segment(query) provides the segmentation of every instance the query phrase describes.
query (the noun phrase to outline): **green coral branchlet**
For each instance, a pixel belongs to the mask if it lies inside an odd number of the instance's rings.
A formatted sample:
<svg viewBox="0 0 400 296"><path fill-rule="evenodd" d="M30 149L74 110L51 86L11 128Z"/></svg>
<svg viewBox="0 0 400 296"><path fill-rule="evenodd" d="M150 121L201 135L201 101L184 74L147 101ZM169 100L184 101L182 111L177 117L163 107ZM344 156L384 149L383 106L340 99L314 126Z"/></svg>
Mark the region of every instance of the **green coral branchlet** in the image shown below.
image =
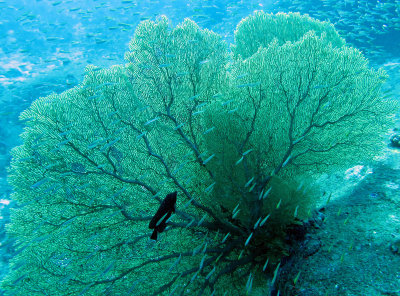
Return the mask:
<svg viewBox="0 0 400 296"><path fill-rule="evenodd" d="M382 98L380 88L387 75L383 71L370 69L367 61L358 50L347 46L331 25L297 14L268 14L257 12L237 25L232 56L222 37L208 30L201 29L189 19L172 29L165 17L139 24L125 57L127 63L100 70L92 66L87 67L83 82L70 90L38 99L20 116L27 124L22 136L24 144L14 149L9 179L14 188L13 197L21 206L12 212L12 222L7 226L9 235L15 237L17 254L11 261L11 272L2 282L2 287L11 295L226 295L258 295L279 266L279 259L287 253L285 238L287 227L307 217L317 197L313 182L318 176L372 157L381 145L379 135L387 131L395 104ZM178 192L176 211L158 242L151 241L148 224L163 198L174 190Z"/></svg>
<svg viewBox="0 0 400 296"><path fill-rule="evenodd" d="M324 22L316 21L308 16L297 13L284 13L270 14L255 10L254 14L244 19L239 23L235 32L235 44L232 45L232 50L235 57L240 56L245 59L251 56L261 47L265 47L275 40L280 46L287 42L295 42L301 39L303 35L310 31L314 31L317 36L325 35L327 41L335 47L341 47L346 43L339 35L332 24L328 22Z"/></svg>

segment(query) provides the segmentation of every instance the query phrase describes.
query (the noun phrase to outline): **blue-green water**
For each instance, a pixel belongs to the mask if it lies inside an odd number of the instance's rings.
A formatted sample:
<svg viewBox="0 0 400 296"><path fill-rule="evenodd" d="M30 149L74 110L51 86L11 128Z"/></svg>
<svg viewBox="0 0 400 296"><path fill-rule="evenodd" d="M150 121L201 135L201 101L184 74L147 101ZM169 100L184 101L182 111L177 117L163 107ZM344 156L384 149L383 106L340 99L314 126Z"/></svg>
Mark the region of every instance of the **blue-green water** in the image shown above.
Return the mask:
<svg viewBox="0 0 400 296"><path fill-rule="evenodd" d="M3 278L8 271L8 261L15 254L14 239L5 234L4 225L10 222L9 215L10 208L19 208L10 195L14 189L7 183L7 169L10 165L11 158L10 149L23 143L18 135L23 131L24 123L18 120L19 114L31 105L34 100L52 93L60 93L77 85L82 81L85 67L90 64L103 68L125 63L124 55L139 23L146 20L154 20L166 14L172 27L182 23L185 18L193 19L201 28L211 30L219 34L229 44L234 42L234 32L238 23L256 9L274 13L281 12L298 12L309 15L319 20L332 22L348 45L358 48L369 59L370 67L378 68L382 67L391 75L383 87L386 96L396 97L400 96L400 4L396 0L382 1L333 0L317 1L216 1L137 1L133 0L103 1L56 1L0 0L0 164L0 205L2 210L0 232L2 262L0 271ZM382 183L396 183L397 179L390 177ZM397 281L389 292L398 290L400 285ZM365 295L347 293L341 292L336 295ZM34 292L38 295L46 295L45 292ZM132 295L143 295L138 292L131 292ZM392 233L392 237L397 237L400 233ZM385 292L376 292L376 295L381 295ZM212 157L203 162L211 161ZM206 295L212 294L207 290ZM240 84L246 87L250 85Z"/></svg>

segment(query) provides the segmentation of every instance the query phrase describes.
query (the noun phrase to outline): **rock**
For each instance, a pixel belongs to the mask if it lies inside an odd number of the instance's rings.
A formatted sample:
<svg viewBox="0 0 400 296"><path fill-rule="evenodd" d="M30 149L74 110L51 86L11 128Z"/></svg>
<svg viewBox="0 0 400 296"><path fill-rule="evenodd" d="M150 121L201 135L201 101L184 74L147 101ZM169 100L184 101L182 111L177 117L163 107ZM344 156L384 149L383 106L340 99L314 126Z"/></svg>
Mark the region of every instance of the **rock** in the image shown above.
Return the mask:
<svg viewBox="0 0 400 296"><path fill-rule="evenodd" d="M306 258L313 255L318 252L321 247L321 242L317 239L311 239L304 244L304 250L303 257Z"/></svg>
<svg viewBox="0 0 400 296"><path fill-rule="evenodd" d="M391 146L396 147L400 147L400 135L398 134L393 134L390 138Z"/></svg>
<svg viewBox="0 0 400 296"><path fill-rule="evenodd" d="M396 254L400 255L400 239L391 244L390 248L393 253Z"/></svg>
<svg viewBox="0 0 400 296"><path fill-rule="evenodd" d="M317 289L313 288L304 288L300 289L296 295L301 296L316 296L320 295Z"/></svg>

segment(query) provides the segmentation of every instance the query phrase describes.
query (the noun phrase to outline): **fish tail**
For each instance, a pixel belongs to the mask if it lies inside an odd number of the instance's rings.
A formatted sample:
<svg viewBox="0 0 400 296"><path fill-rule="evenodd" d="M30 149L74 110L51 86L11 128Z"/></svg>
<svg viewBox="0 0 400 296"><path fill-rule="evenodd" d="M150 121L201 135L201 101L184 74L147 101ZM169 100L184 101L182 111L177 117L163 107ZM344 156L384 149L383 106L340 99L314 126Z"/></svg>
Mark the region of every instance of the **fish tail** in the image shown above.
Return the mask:
<svg viewBox="0 0 400 296"><path fill-rule="evenodd" d="M157 242L157 231L155 228L151 236L152 241L153 240L156 240Z"/></svg>

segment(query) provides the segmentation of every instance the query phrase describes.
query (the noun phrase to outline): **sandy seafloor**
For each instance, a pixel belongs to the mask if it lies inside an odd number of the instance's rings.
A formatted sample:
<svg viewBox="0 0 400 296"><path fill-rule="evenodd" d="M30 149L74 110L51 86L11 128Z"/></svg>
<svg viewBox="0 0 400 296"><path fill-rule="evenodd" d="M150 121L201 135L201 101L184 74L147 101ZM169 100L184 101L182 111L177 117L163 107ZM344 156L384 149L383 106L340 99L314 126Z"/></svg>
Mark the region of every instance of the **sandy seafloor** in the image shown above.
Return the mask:
<svg viewBox="0 0 400 296"><path fill-rule="evenodd" d="M321 178L320 183L326 192L333 192L329 204L326 197L320 200L321 213L324 218L323 223L308 234L305 241L300 245L298 251L283 269L280 281L287 283L287 289L292 295L313 296L327 295L350 296L362 295L381 296L400 296L400 290L400 148L391 147L389 139L391 134L400 132L400 115L398 111L393 132L383 137L384 151L377 155L368 166L357 165L349 170ZM400 60L391 60L382 65L391 76L384 87L391 90L394 98L400 98ZM296 286L292 282L301 270Z"/></svg>

